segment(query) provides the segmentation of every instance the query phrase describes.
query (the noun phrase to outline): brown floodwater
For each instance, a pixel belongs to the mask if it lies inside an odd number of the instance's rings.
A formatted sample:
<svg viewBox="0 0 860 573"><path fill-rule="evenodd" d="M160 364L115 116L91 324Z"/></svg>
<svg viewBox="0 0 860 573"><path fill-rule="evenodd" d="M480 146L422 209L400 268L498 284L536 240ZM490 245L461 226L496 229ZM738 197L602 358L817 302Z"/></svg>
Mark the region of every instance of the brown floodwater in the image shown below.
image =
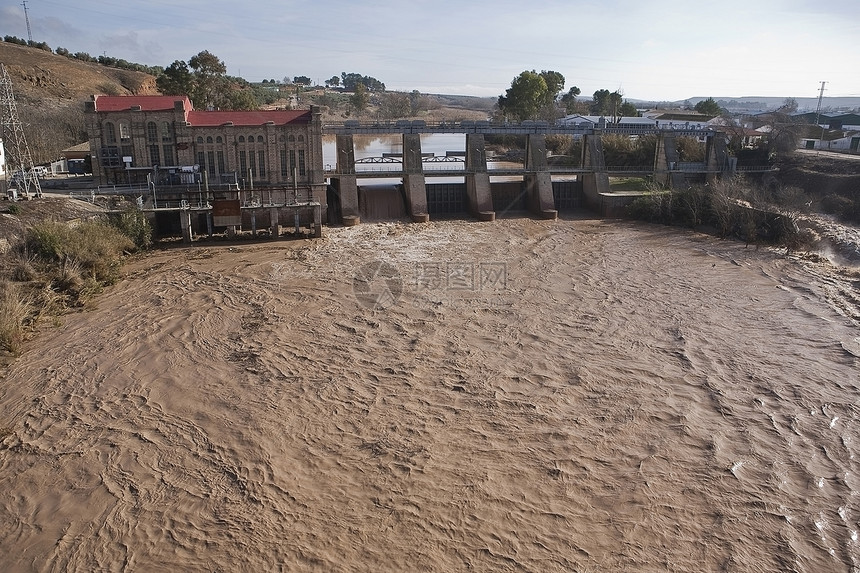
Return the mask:
<svg viewBox="0 0 860 573"><path fill-rule="evenodd" d="M860 571L860 466L860 412L858 276L819 259L796 257L670 228L588 220L539 221L523 218L484 223L452 221L417 224L385 223L327 230L323 240L224 245L213 244L159 251L129 266L129 276L97 299L95 309L62 318L63 324L38 336L0 382L0 571L679 571Z"/></svg>

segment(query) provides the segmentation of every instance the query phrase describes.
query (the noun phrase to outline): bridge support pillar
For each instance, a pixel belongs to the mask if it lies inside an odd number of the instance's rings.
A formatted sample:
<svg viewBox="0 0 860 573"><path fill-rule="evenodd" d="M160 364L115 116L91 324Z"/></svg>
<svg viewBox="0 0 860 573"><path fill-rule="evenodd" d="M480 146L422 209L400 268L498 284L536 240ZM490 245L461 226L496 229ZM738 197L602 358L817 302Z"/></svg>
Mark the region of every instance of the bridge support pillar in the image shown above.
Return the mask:
<svg viewBox="0 0 860 573"><path fill-rule="evenodd" d="M541 134L531 134L527 136L525 168L527 172L524 177L524 181L528 196L529 207L532 212L544 219L557 219L558 211L554 208L555 204L553 194L551 174L547 163L545 135Z"/></svg>
<svg viewBox="0 0 860 573"><path fill-rule="evenodd" d="M706 149L706 158L705 160L708 172L706 178L708 183L714 182L717 178L718 174L723 175L728 169L728 152L725 139L720 136L712 136L707 138Z"/></svg>
<svg viewBox="0 0 860 573"><path fill-rule="evenodd" d="M275 207L270 207L270 225L271 237L276 238L279 236L280 229L279 220L278 209Z"/></svg>
<svg viewBox="0 0 860 573"><path fill-rule="evenodd" d="M610 189L609 178L607 172L594 172L584 173L580 176L583 184L583 190L587 205L602 216L607 216L607 210L604 201L604 195L609 193Z"/></svg>
<svg viewBox="0 0 860 573"><path fill-rule="evenodd" d="M675 135L665 134L658 138L654 173L656 182L660 183L671 189L683 189L686 185L684 174L678 169L679 157Z"/></svg>
<svg viewBox="0 0 860 573"><path fill-rule="evenodd" d="M339 175L337 184L341 205L341 212L342 224L346 226L352 226L360 223L360 210L358 194L357 179L355 175Z"/></svg>
<svg viewBox="0 0 860 573"><path fill-rule="evenodd" d="M485 140L483 134L466 134L466 151L465 164L467 173L465 178L466 184L466 189L470 212L478 219L482 221L495 221L495 212L493 208L490 182L487 165Z"/></svg>
<svg viewBox="0 0 860 573"><path fill-rule="evenodd" d="M404 174L403 183L406 205L408 211L414 222L429 222L426 193L425 178L423 170L420 134L403 134L403 166Z"/></svg>
<svg viewBox="0 0 860 573"><path fill-rule="evenodd" d="M191 220L191 211L187 209L179 210L180 221L182 232L183 242L190 243L193 241L193 234Z"/></svg>
<svg viewBox="0 0 860 573"><path fill-rule="evenodd" d="M355 153L352 135L337 135L336 140L336 159L337 187L340 199L342 223L346 226L352 226L360 223L360 211L358 195L357 178L355 174Z"/></svg>

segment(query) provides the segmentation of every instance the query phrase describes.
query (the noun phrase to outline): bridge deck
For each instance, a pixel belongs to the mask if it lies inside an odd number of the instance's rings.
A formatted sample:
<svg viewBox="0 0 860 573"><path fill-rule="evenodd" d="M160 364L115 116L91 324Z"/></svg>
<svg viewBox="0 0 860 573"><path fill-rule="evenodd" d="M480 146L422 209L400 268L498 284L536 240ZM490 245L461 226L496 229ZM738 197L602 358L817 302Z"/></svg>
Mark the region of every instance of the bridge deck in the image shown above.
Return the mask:
<svg viewBox="0 0 860 573"><path fill-rule="evenodd" d="M684 127L668 129L649 126L643 126L611 124L601 128L586 122L575 125L557 125L544 122L525 122L517 124L505 123L493 123L485 121L471 121L429 123L422 121L401 121L392 122L369 122L349 121L342 123L323 124L323 134L332 135L372 135L395 134L470 134L505 135L554 134L580 136L607 134L632 135L657 135L661 134L681 136L711 137L717 133L714 129L699 129Z"/></svg>

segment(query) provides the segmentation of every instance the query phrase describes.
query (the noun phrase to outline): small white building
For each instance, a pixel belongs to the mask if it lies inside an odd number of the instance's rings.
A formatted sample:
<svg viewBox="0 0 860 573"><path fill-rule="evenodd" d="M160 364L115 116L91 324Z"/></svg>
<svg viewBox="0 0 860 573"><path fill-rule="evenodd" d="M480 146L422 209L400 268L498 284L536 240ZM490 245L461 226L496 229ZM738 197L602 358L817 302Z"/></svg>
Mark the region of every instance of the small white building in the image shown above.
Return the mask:
<svg viewBox="0 0 860 573"><path fill-rule="evenodd" d="M799 141L798 148L811 149L848 153L856 153L860 152L860 130L857 131L848 131L841 133L825 132L823 139L819 136L818 138L810 137L802 137Z"/></svg>
<svg viewBox="0 0 860 573"><path fill-rule="evenodd" d="M6 160L5 151L2 138L0 138L0 180L6 180Z"/></svg>

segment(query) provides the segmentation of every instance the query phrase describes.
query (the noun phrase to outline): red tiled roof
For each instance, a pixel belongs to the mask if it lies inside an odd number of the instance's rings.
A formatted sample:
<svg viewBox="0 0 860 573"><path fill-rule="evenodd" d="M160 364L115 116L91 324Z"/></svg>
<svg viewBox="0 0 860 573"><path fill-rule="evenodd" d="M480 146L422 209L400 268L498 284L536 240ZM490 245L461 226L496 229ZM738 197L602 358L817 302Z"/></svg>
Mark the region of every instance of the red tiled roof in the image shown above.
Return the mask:
<svg viewBox="0 0 860 573"><path fill-rule="evenodd" d="M175 101L182 101L186 114L186 119L192 126L203 127L213 127L220 126L228 122L232 122L234 126L261 126L273 121L275 125L283 125L291 123L308 123L311 119L311 114L309 110L269 110L247 111L206 111L194 110L191 102L187 96L108 96L100 95L95 97L95 107L97 112L113 112L130 111L134 106L139 106L141 111L166 111L173 110Z"/></svg>
<svg viewBox="0 0 860 573"><path fill-rule="evenodd" d="M291 123L308 123L311 119L311 113L307 110L260 110L258 111L192 111L188 113L186 120L194 127L214 127L222 125L228 122L232 122L234 126L261 126L273 121L275 125L283 125Z"/></svg>
<svg viewBox="0 0 860 573"><path fill-rule="evenodd" d="M97 112L109 112L128 111L135 106L140 106L141 111L165 111L174 109L174 102L179 101L183 102L185 110L189 111L194 108L187 96L111 96L99 95L95 97L95 108Z"/></svg>

